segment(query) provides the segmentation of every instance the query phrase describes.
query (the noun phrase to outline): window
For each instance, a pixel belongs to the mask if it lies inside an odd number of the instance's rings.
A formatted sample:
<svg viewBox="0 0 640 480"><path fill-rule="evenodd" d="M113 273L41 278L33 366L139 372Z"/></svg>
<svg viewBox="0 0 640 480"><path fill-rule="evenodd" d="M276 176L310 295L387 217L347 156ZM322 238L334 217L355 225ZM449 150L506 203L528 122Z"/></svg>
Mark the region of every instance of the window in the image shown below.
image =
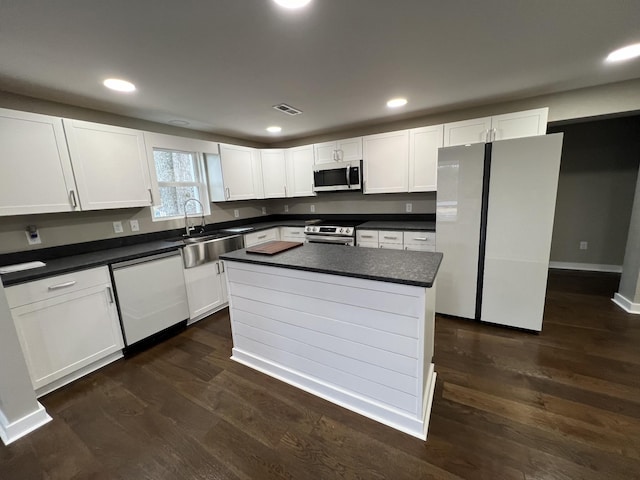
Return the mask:
<svg viewBox="0 0 640 480"><path fill-rule="evenodd" d="M198 153L154 148L153 153L158 186L160 194L161 205L152 208L154 221L184 217L186 208L187 215L209 215L210 209L203 168L203 163ZM186 202L190 199L198 200L204 208L196 201Z"/></svg>

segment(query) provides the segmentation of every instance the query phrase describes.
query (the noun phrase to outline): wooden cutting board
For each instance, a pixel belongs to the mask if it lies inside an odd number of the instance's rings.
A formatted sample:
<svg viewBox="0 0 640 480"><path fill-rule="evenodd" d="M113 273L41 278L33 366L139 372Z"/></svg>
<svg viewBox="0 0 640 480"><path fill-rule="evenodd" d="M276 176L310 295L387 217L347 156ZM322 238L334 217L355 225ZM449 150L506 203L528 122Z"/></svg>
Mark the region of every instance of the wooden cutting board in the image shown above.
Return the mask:
<svg viewBox="0 0 640 480"><path fill-rule="evenodd" d="M273 255L281 252L287 250L303 245L303 242L279 241L271 241L262 244L247 248L246 252L251 253L269 255Z"/></svg>

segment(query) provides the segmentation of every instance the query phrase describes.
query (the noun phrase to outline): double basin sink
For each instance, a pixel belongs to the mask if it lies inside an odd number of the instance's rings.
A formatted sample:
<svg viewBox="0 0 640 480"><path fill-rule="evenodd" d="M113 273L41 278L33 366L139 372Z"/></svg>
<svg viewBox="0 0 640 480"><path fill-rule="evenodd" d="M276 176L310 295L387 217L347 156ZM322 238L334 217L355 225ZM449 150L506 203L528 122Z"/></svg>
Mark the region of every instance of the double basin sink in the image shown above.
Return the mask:
<svg viewBox="0 0 640 480"><path fill-rule="evenodd" d="M220 255L225 253L244 248L244 239L242 235L225 233L215 233L189 237L184 237L182 240L185 246L182 250L182 255L185 268L192 268L210 262L214 262L218 260Z"/></svg>

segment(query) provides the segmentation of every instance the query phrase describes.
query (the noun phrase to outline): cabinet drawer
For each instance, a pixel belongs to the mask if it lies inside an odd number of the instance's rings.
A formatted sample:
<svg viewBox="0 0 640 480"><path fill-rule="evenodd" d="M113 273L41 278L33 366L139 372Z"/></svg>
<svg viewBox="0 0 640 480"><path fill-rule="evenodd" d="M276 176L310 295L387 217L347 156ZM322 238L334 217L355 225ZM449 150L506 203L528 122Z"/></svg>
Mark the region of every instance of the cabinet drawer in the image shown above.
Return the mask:
<svg viewBox="0 0 640 480"><path fill-rule="evenodd" d="M298 239L303 240L305 235L304 232L304 227L280 227L280 236L283 240L285 237L294 237Z"/></svg>
<svg viewBox="0 0 640 480"><path fill-rule="evenodd" d="M394 244L403 245L403 232L399 231L379 231L378 240L380 244Z"/></svg>
<svg viewBox="0 0 640 480"><path fill-rule="evenodd" d="M360 242L360 240L357 244L358 247L371 248L378 248L378 242L370 242L364 241Z"/></svg>
<svg viewBox="0 0 640 480"><path fill-rule="evenodd" d="M110 285L111 281L107 266L106 266L55 276L5 288L6 297L10 308L13 308L39 301L45 300L91 287L106 284Z"/></svg>
<svg viewBox="0 0 640 480"><path fill-rule="evenodd" d="M435 246L435 232L419 231L414 231L410 232L404 232L404 246L413 245L417 246L426 244Z"/></svg>
<svg viewBox="0 0 640 480"><path fill-rule="evenodd" d="M424 244L414 245L405 245L404 249L408 251L416 251L435 252L436 250L435 244L431 244L423 243Z"/></svg>
<svg viewBox="0 0 640 480"><path fill-rule="evenodd" d="M251 247L251 246L279 239L279 232L277 227L272 229L257 232L253 232L245 235L245 247Z"/></svg>
<svg viewBox="0 0 640 480"><path fill-rule="evenodd" d="M386 243L380 242L379 244L379 248L386 249L390 249L401 250L404 248L403 247L402 243Z"/></svg>
<svg viewBox="0 0 640 480"><path fill-rule="evenodd" d="M371 230L357 230L356 233L357 244L360 245L364 243L376 243L377 248L378 238L379 232Z"/></svg>

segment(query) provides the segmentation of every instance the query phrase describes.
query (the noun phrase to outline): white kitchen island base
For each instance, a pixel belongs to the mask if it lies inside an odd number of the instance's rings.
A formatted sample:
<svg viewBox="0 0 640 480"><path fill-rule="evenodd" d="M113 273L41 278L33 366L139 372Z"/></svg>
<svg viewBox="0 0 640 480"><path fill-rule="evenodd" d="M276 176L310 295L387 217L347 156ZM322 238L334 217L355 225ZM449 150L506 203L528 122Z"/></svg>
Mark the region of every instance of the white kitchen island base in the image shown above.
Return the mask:
<svg viewBox="0 0 640 480"><path fill-rule="evenodd" d="M224 261L227 267L233 340L232 359L334 403L416 437L426 439L436 377L432 360L433 353L435 288L419 286L234 261L228 258Z"/></svg>

